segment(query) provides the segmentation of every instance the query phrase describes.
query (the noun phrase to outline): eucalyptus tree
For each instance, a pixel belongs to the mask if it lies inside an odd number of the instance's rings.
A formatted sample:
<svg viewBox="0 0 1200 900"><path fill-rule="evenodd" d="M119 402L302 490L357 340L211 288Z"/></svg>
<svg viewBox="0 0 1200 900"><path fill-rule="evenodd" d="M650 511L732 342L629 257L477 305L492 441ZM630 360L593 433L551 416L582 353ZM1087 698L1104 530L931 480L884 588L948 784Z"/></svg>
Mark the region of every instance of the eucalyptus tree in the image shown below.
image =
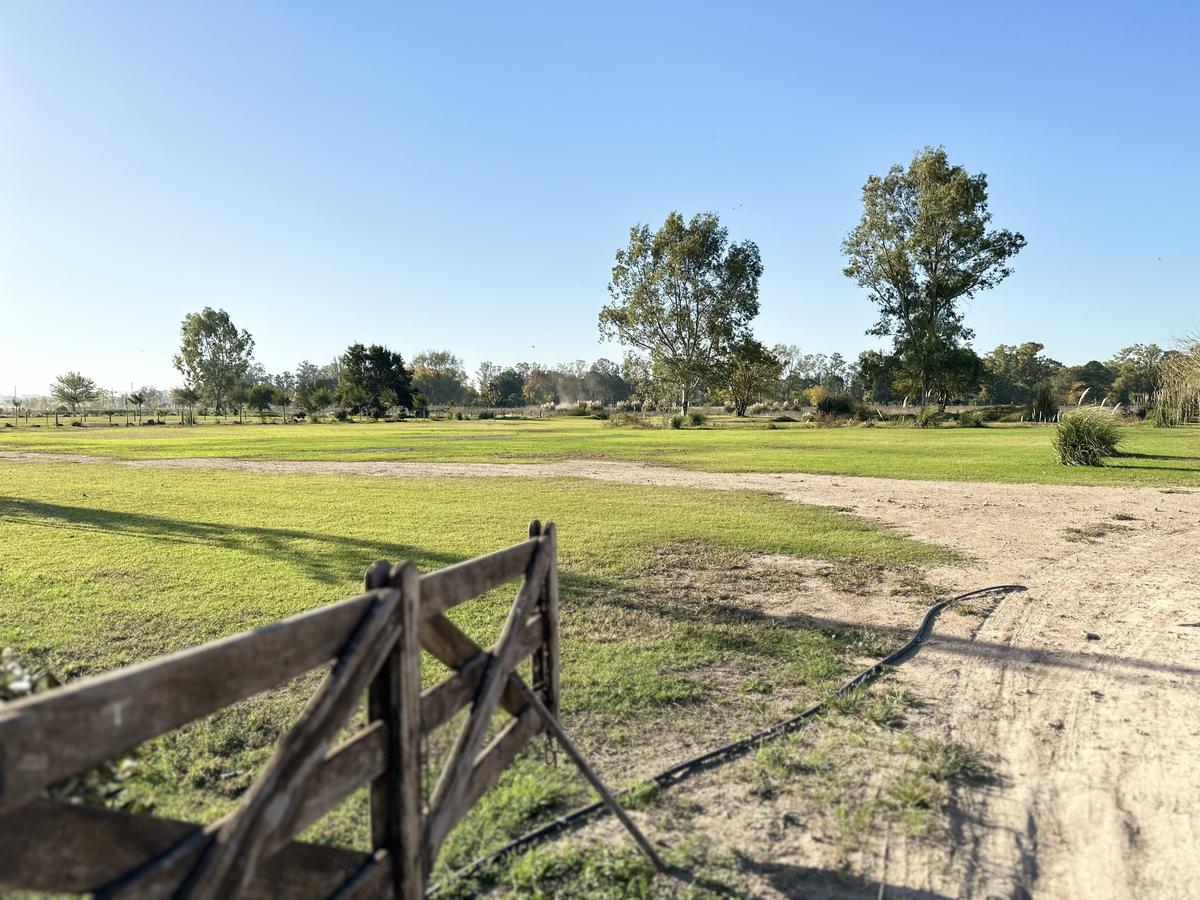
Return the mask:
<svg viewBox="0 0 1200 900"><path fill-rule="evenodd" d="M467 376L460 358L446 350L425 350L412 358L412 388L423 394L428 404L434 406L443 406L447 404L461 404L469 398L470 390Z"/></svg>
<svg viewBox="0 0 1200 900"><path fill-rule="evenodd" d="M206 401L211 402L216 412L220 413L243 384L250 366L254 340L248 331L236 327L226 311L205 307L201 312L188 314L182 322L180 351L173 359L175 367Z"/></svg>
<svg viewBox="0 0 1200 900"><path fill-rule="evenodd" d="M718 373L720 360L732 344L744 337L759 309L759 282L763 269L758 246L751 241L731 242L716 213L700 213L687 222L679 212L671 212L657 232L642 223L631 228L627 247L617 252L608 289L612 300L598 315L601 334L646 353L655 376L673 386L685 413L696 390L711 384Z"/></svg>
<svg viewBox="0 0 1200 900"><path fill-rule="evenodd" d="M895 354L919 377L924 407L932 384L944 367L956 365L958 349L973 336L963 321L962 301L995 286L1011 274L1008 263L1027 243L1019 232L989 229L988 187L985 173L969 174L963 167L950 165L944 148L927 148L915 156L907 169L894 164L884 176L870 176L862 190L863 214L841 246L848 261L843 273L857 282L879 308L880 318L868 334L893 337Z"/></svg>

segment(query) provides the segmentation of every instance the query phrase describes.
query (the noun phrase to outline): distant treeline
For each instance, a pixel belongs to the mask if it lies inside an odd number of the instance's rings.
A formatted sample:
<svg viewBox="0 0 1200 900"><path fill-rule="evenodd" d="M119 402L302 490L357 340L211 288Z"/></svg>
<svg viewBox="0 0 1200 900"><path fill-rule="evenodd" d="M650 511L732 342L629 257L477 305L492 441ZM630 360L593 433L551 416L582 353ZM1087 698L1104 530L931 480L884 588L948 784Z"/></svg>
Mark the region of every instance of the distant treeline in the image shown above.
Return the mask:
<svg viewBox="0 0 1200 900"><path fill-rule="evenodd" d="M420 416L432 408L464 407L503 408L631 404L650 404L663 409L679 405L674 386L657 383L647 361L631 353L620 363L605 359L553 365L528 361L504 367L485 361L471 377L451 350L426 350L407 361L388 347L356 344L325 365L303 360L292 370L272 374L249 356L249 342L241 373L195 371L187 386L169 389L149 385L128 393L100 391L90 379L73 372L60 377L47 396L12 397L11 406L24 414L132 412L136 415L268 413L273 410L310 417L363 415L378 417L404 412ZM953 376L933 385L931 399L939 404L1030 405L1047 392L1053 405L1075 405L1082 399L1145 407L1155 389L1160 365L1170 355L1155 345L1132 344L1108 360L1068 366L1046 356L1041 343L1029 342L1019 345L1001 345L981 357L968 348ZM889 366L886 355L866 350L852 361L839 354L804 353L796 346L777 345L771 349L773 376L752 387L746 403L817 405L823 397L842 396L874 404L919 404L920 383ZM733 405L735 385L715 383L697 388L690 402L710 406ZM211 383L224 375L225 383L219 388Z"/></svg>

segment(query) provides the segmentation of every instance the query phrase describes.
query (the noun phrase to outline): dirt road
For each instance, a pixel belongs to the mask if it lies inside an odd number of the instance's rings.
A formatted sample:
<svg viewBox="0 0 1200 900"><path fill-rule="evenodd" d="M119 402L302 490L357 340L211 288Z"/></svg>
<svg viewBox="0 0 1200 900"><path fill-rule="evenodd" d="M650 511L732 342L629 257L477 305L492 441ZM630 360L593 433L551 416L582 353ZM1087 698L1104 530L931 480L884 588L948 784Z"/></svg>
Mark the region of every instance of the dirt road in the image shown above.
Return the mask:
<svg viewBox="0 0 1200 900"><path fill-rule="evenodd" d="M956 846L947 864L931 867L929 854L893 845L885 863L865 863L865 874L911 896L1165 898L1200 897L1200 491L911 481L805 474L717 474L615 462L585 461L522 465L367 462L283 462L200 459L123 462L131 466L224 468L266 473L353 474L386 477L461 476L558 476L644 484L769 491L796 502L839 507L913 537L955 548L974 562L930 572L931 581L959 591L1001 582L1025 584L1027 591L1008 595L984 619L944 618L934 639L897 676L926 702L930 724L953 738L990 751L999 777L956 812ZM868 609L810 609L812 615L883 625ZM5 459L112 462L108 459L0 452ZM888 611L911 619L889 623L907 632L920 614Z"/></svg>

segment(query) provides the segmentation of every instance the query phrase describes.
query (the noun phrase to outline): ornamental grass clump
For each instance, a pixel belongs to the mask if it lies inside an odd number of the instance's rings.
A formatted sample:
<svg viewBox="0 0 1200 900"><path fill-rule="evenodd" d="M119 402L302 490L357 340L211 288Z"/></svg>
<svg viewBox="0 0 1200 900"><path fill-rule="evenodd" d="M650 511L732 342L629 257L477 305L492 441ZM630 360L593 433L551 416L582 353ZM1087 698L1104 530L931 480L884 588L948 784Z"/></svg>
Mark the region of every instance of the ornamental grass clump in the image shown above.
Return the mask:
<svg viewBox="0 0 1200 900"><path fill-rule="evenodd" d="M1052 444L1058 463L1065 466L1098 466L1103 464L1104 458L1116 455L1121 436L1119 423L1112 411L1093 407L1083 407L1063 414L1055 428Z"/></svg>

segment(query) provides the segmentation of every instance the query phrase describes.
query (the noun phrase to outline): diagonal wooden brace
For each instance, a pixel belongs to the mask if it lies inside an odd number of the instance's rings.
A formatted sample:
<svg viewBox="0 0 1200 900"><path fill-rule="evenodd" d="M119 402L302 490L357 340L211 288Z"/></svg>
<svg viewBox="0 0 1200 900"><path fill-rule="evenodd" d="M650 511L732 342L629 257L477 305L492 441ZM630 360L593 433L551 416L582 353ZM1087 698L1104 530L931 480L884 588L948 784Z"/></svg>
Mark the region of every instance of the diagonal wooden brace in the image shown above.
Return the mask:
<svg viewBox="0 0 1200 900"><path fill-rule="evenodd" d="M525 621L546 577L550 558L540 543L527 568L526 578L508 615L497 648L480 683L469 719L457 738L430 800L426 835L425 870L430 871L439 850L453 823L461 818L464 813L460 806L474 762L516 662ZM474 652L483 652L475 645Z"/></svg>
<svg viewBox="0 0 1200 900"><path fill-rule="evenodd" d="M659 871L666 871L666 865L650 842L569 738L542 698L517 674L510 670L507 674L505 688L519 698L519 707L513 712L516 717L474 761L474 766L470 769L458 809L436 810L444 815L444 837L474 804L527 741L543 729L550 731L585 778ZM440 630L446 646L454 646L459 650L458 658L470 659L484 652L475 642L447 620ZM434 859L439 845L432 847L430 859ZM442 661L453 666L452 656Z"/></svg>
<svg viewBox="0 0 1200 900"><path fill-rule="evenodd" d="M393 649L401 629L401 619L395 614L400 598L398 589L380 590L325 681L291 731L281 740L278 750L243 799L236 813L225 823L189 876L179 895L194 900L212 900L235 897L253 876L267 846L281 836L279 832L296 819L296 807L303 795L302 787L316 769L341 727L354 710L358 699Z"/></svg>

